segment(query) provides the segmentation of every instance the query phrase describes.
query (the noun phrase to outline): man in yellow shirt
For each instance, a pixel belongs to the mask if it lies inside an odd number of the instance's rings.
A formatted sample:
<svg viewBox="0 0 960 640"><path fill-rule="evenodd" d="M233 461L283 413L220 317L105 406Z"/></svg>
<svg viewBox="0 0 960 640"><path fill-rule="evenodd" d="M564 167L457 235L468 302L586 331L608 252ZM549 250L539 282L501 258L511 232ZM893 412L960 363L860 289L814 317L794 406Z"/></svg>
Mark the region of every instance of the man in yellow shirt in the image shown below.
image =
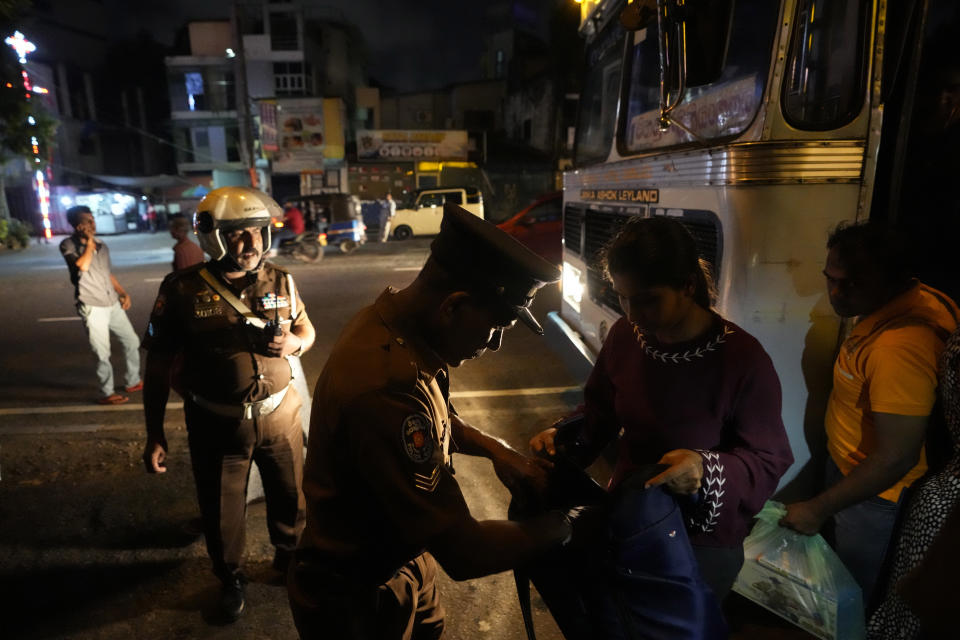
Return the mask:
<svg viewBox="0 0 960 640"><path fill-rule="evenodd" d="M949 334L956 328L960 311L948 296L912 278L899 242L880 224L871 223L839 227L829 238L825 273L831 305L839 316L858 320L840 349L834 366L833 387L825 418L828 451L826 489L809 500L788 505L782 524L807 535L815 535L832 516L835 529L834 548L863 590L864 603L869 604L891 537L902 492L927 470L924 447L928 419L935 401L938 374L937 362Z"/></svg>

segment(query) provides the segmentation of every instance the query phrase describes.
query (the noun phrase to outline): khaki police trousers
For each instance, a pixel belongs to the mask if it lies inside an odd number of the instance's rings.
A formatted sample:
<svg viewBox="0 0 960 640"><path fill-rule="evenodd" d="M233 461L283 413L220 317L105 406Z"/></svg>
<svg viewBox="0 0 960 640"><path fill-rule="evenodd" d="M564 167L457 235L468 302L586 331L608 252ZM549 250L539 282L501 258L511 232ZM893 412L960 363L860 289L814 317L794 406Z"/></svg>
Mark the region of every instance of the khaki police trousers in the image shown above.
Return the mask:
<svg viewBox="0 0 960 640"><path fill-rule="evenodd" d="M288 574L288 595L296 627L302 640L320 640L331 638L342 640L440 640L444 627L444 611L439 601L436 583L438 565L431 554L425 552L407 563L385 584L365 590L347 587L321 572L300 571L301 567L293 563Z"/></svg>
<svg viewBox="0 0 960 640"><path fill-rule="evenodd" d="M225 417L209 412L189 400L185 401L185 413L191 459L208 554L213 564L214 573L223 581L230 580L239 570L243 556L245 540L246 492L252 461L256 462L262 478L266 502L268 531L272 544L278 548L293 551L305 524L305 502L301 491L303 468L303 436L300 415L301 401L292 386L287 392L280 406L268 415L246 420Z"/></svg>

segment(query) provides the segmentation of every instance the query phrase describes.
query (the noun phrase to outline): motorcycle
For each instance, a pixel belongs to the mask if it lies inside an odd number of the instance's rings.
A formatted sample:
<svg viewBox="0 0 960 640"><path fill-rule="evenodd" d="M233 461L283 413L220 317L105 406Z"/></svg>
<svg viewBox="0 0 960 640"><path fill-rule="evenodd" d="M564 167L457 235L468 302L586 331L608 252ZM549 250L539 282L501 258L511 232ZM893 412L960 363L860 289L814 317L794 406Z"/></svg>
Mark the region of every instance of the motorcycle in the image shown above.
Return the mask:
<svg viewBox="0 0 960 640"><path fill-rule="evenodd" d="M308 230L294 237L281 240L277 249L277 256L290 257L308 263L318 262L324 258L324 248L327 243L326 234Z"/></svg>

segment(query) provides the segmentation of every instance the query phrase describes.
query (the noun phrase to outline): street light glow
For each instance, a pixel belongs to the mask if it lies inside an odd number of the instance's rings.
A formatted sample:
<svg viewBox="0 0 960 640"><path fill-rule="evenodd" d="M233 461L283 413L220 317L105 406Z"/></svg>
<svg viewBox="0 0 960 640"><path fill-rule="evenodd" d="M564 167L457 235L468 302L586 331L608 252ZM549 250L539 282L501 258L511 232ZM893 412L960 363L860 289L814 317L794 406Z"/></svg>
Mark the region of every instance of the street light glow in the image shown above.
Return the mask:
<svg viewBox="0 0 960 640"><path fill-rule="evenodd" d="M7 37L4 42L13 48L16 53L17 53L19 61L22 64L26 63L26 56L36 50L36 45L25 38L24 34L16 30L13 36Z"/></svg>

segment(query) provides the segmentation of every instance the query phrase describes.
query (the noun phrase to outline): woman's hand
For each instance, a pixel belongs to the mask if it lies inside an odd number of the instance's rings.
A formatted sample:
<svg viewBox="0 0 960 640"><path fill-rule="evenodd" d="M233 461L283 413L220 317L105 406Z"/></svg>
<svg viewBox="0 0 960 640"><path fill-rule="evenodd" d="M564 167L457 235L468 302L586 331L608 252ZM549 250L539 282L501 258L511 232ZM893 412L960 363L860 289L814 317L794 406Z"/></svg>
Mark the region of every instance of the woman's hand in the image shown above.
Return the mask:
<svg viewBox="0 0 960 640"><path fill-rule="evenodd" d="M703 464L701 454L688 449L678 449L666 453L658 463L670 465L667 469L647 482L645 487L665 485L667 489L674 493L681 494L692 494L697 492L700 488L703 475Z"/></svg>
<svg viewBox="0 0 960 640"><path fill-rule="evenodd" d="M552 457L556 455L556 451L554 442L557 431L556 427L551 427L532 437L529 443L531 451L536 454L545 455Z"/></svg>

